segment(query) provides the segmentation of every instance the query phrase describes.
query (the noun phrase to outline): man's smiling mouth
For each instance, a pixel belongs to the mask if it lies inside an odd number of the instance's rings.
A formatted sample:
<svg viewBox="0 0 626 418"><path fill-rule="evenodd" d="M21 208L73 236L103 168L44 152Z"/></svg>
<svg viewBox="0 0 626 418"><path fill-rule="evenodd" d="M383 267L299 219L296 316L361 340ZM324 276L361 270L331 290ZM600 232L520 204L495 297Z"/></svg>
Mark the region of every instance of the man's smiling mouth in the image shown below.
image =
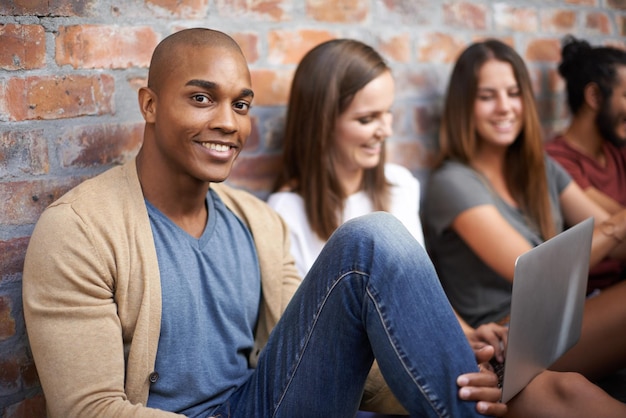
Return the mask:
<svg viewBox="0 0 626 418"><path fill-rule="evenodd" d="M230 150L231 146L228 145L209 142L201 142L200 144L204 147L210 150L212 150L220 152L225 152Z"/></svg>

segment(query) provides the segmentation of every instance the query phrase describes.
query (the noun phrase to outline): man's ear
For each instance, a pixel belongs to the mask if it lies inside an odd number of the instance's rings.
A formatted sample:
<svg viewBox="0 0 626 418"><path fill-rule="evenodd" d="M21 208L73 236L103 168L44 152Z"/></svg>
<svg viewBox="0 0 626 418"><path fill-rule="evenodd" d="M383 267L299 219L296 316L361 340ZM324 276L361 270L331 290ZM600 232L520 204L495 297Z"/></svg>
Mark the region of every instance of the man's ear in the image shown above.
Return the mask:
<svg viewBox="0 0 626 418"><path fill-rule="evenodd" d="M584 91L584 99L588 106L595 111L599 109L602 102L602 95L599 88L597 84L593 82L586 84Z"/></svg>
<svg viewBox="0 0 626 418"><path fill-rule="evenodd" d="M153 90L147 87L141 87L138 92L138 99L140 110L146 123L155 123L157 102L157 97Z"/></svg>

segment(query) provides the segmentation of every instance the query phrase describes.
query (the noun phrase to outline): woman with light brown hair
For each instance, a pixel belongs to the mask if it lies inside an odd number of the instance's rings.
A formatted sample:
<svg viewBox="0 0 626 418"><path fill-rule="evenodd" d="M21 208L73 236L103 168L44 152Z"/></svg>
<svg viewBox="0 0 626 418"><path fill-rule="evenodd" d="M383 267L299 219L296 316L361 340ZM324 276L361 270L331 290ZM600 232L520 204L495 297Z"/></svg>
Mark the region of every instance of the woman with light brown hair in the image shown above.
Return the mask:
<svg viewBox="0 0 626 418"><path fill-rule="evenodd" d="M282 168L273 193L268 201L285 219L291 228L293 251L299 271L304 276L334 230L348 219L375 211L387 211L395 215L422 245L423 236L418 216L420 195L419 183L406 168L386 162L385 142L392 132L392 118L391 109L394 99L394 81L390 69L381 56L370 46L352 39L336 39L318 45L303 58L296 71L292 84L284 134Z"/></svg>

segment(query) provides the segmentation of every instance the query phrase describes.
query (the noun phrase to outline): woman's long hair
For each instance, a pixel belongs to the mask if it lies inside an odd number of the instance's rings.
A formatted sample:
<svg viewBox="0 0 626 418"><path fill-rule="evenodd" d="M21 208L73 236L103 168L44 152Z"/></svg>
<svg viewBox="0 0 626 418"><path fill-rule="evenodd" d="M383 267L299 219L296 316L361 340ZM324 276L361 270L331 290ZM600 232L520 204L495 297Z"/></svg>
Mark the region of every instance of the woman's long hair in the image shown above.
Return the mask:
<svg viewBox="0 0 626 418"><path fill-rule="evenodd" d="M320 44L307 53L298 66L292 82L284 133L283 144L282 169L275 184L274 191L287 187L303 198L308 221L312 229L322 239L327 240L335 229L340 225L346 194L342 189L333 165L334 157L335 128L337 119L348 107L359 90L389 69L380 55L371 47L358 41L349 39L336 39ZM375 210L388 210L389 186L384 175L385 149L383 145L379 164L374 168L365 170L362 187L372 201Z"/></svg>
<svg viewBox="0 0 626 418"><path fill-rule="evenodd" d="M555 235L555 227L552 214L545 167L542 133L531 82L527 69L521 57L509 46L498 40L490 39L469 46L459 57L453 70L446 95L440 131L440 146L439 165L445 160L453 160L469 165L476 155L479 140L473 118L474 107L478 88L478 77L481 67L489 60L493 59L511 64L521 94L523 107L523 126L519 135L506 151L504 168L506 184L510 193L531 222L535 223L545 240Z"/></svg>

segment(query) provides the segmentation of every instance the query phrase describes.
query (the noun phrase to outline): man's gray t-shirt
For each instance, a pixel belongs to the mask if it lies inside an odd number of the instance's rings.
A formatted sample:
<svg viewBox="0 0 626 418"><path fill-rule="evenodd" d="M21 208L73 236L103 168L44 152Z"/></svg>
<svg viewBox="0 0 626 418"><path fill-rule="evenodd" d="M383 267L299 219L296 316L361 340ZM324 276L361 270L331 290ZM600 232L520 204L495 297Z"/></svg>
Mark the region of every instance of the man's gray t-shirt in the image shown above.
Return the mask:
<svg viewBox="0 0 626 418"><path fill-rule="evenodd" d="M465 210L482 205L494 205L500 213L531 245L535 246L544 241L538 230L519 209L509 205L496 194L482 175L466 165L453 161L449 161L431 174L426 191L422 215L427 249L434 263L443 286L450 301L459 314L472 326L500 320L508 315L510 307L512 284L485 264L450 227L454 219ZM559 201L559 195L571 181L569 175L548 156L545 161L549 191L556 231L563 231L563 222Z"/></svg>

